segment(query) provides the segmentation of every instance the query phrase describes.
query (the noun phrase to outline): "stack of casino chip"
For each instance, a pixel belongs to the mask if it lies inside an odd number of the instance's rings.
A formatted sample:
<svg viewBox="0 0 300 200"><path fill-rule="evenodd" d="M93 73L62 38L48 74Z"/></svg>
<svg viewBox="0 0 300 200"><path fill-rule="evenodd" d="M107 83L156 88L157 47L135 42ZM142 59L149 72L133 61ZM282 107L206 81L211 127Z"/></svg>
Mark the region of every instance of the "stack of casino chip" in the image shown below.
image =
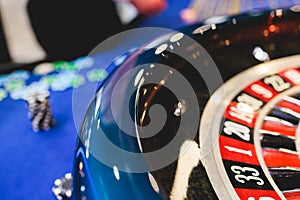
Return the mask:
<svg viewBox="0 0 300 200"><path fill-rule="evenodd" d="M35 132L42 131L46 131L50 129L54 124L54 121L50 104L49 99L49 91L45 91L43 92L27 95L23 98L27 101L28 112L28 116L31 120L32 128Z"/></svg>

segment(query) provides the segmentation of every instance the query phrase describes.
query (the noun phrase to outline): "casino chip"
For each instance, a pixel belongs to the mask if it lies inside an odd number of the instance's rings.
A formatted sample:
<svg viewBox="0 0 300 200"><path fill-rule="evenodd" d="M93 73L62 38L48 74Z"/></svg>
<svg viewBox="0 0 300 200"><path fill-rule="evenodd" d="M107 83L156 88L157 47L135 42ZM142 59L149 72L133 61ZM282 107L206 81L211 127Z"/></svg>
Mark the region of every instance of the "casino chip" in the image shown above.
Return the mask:
<svg viewBox="0 0 300 200"><path fill-rule="evenodd" d="M7 94L6 90L2 89L0 89L0 101L4 100L7 96Z"/></svg>
<svg viewBox="0 0 300 200"><path fill-rule="evenodd" d="M16 70L10 74L6 74L0 75L0 86L4 86L7 90L11 91L16 89L25 85L25 81L30 78L30 72L29 72L25 70Z"/></svg>
<svg viewBox="0 0 300 200"><path fill-rule="evenodd" d="M54 62L53 64L55 71L59 71L72 70L76 70L77 68L73 63L65 61L56 61L58 62Z"/></svg>
<svg viewBox="0 0 300 200"><path fill-rule="evenodd" d="M57 179L54 182L54 188L53 186L52 191L58 200L69 199L71 197L72 193L72 177L71 173L68 173L64 175L64 177Z"/></svg>
<svg viewBox="0 0 300 200"><path fill-rule="evenodd" d="M0 86L3 86L8 80L8 75L6 74L2 75L0 75Z"/></svg>
<svg viewBox="0 0 300 200"><path fill-rule="evenodd" d="M85 84L85 78L81 75L76 75L78 76L74 77L70 80L70 84L73 88L77 88Z"/></svg>
<svg viewBox="0 0 300 200"><path fill-rule="evenodd" d="M55 78L48 79L48 81L51 81L51 89L54 91L63 91L69 88L74 87L78 87L84 84L85 82L85 80L83 76L76 73L77 72L71 71L63 71L56 75Z"/></svg>
<svg viewBox="0 0 300 200"><path fill-rule="evenodd" d="M32 127L32 128L35 132L42 131L46 131L50 129L54 124L54 121L50 105L49 99L49 91L44 91L46 92L33 94L25 95L24 98L27 102L28 111L28 116L31 121Z"/></svg>
<svg viewBox="0 0 300 200"><path fill-rule="evenodd" d="M25 81L23 80L14 80L12 81L6 82L4 86L6 90L12 92L10 91L14 91L21 88L25 86Z"/></svg>
<svg viewBox="0 0 300 200"><path fill-rule="evenodd" d="M42 63L38 65L34 68L33 73L37 75L45 75L50 73L54 71L54 65L51 63Z"/></svg>
<svg viewBox="0 0 300 200"><path fill-rule="evenodd" d="M50 86L52 83L56 81L57 77L56 76L58 75L54 74L50 74L50 75L43 76L40 80L40 82L44 83Z"/></svg>
<svg viewBox="0 0 300 200"><path fill-rule="evenodd" d="M78 69L89 68L93 66L95 62L94 58L90 57L86 56L88 57L80 57L73 61L74 64L76 64L74 65L78 67Z"/></svg>
<svg viewBox="0 0 300 200"><path fill-rule="evenodd" d="M10 97L14 100L18 100L23 99L23 98L26 93L26 91L25 86L24 88L20 88L13 91L10 91Z"/></svg>
<svg viewBox="0 0 300 200"><path fill-rule="evenodd" d="M10 74L9 73L8 79L11 80L24 80L24 81L30 78L30 72L25 70L17 70L15 71Z"/></svg>
<svg viewBox="0 0 300 200"><path fill-rule="evenodd" d="M87 74L88 79L92 82L99 81L100 81L106 78L107 76L107 72L103 69L94 69L90 71Z"/></svg>

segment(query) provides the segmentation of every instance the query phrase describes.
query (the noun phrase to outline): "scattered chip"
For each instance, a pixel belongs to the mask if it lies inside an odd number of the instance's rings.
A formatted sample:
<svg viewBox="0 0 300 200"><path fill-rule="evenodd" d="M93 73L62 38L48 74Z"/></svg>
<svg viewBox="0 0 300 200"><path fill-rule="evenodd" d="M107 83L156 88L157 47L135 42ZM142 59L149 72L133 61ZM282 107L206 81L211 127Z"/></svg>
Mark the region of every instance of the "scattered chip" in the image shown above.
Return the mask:
<svg viewBox="0 0 300 200"><path fill-rule="evenodd" d="M25 85L25 81L23 80L14 80L6 82L4 86L7 91L14 91L18 89L23 88Z"/></svg>
<svg viewBox="0 0 300 200"><path fill-rule="evenodd" d="M7 96L7 94L6 90L2 89L0 89L0 101L4 100Z"/></svg>
<svg viewBox="0 0 300 200"><path fill-rule="evenodd" d="M57 77L57 75L55 74L51 74L49 75L44 76L40 79L40 83L41 82L48 85L49 86L56 81Z"/></svg>
<svg viewBox="0 0 300 200"><path fill-rule="evenodd" d="M94 69L90 71L87 74L88 79L92 82L96 81L100 81L106 78L107 76L107 72L103 69Z"/></svg>
<svg viewBox="0 0 300 200"><path fill-rule="evenodd" d="M31 94L42 93L45 91L48 91L49 87L50 86L46 83L41 81L36 81L34 82L33 82L29 85L28 85L26 89L27 90L27 94L28 92L31 96Z"/></svg>
<svg viewBox="0 0 300 200"><path fill-rule="evenodd" d="M16 80L24 80L24 81L28 79L29 79L30 75L30 72L25 70L17 70L8 75L8 77L9 81Z"/></svg>
<svg viewBox="0 0 300 200"><path fill-rule="evenodd" d="M71 87L72 87L71 82L77 76L75 72L69 71L63 71L65 72L60 72L60 73L56 75L56 79L51 83L51 89L54 91L63 91Z"/></svg>
<svg viewBox="0 0 300 200"><path fill-rule="evenodd" d="M9 76L6 74L2 75L0 75L0 86L4 86L5 84L5 83L9 81Z"/></svg>
<svg viewBox="0 0 300 200"><path fill-rule="evenodd" d="M95 61L92 57L88 57L89 56L85 57L82 57L78 58L72 62L79 68L77 69L89 68L93 66L95 62Z"/></svg>
<svg viewBox="0 0 300 200"><path fill-rule="evenodd" d="M72 195L72 177L71 173L68 173L64 175L64 177L57 179L54 182L54 188L53 186L52 191L58 200L63 200L70 199Z"/></svg>
<svg viewBox="0 0 300 200"><path fill-rule="evenodd" d="M86 82L85 76L76 72L80 69L93 67L95 60L93 57L85 56L87 57L81 57L69 62L65 61L59 61L51 63L42 63L36 66L32 72L36 75L41 75L40 80L38 76L30 78L31 72L24 70L17 70L9 74L0 75L0 87L4 87L4 89L0 94L0 100L5 99L8 95L14 100L19 100L24 99L24 95L31 95L45 91L49 91L50 88L53 91L62 91L66 90L70 88L77 88L85 84ZM107 77L108 73L103 69L94 69L90 71L81 71L86 74L88 79L93 82L96 81L103 81ZM115 62L119 63L123 62L125 57L120 56Z"/></svg>
<svg viewBox="0 0 300 200"><path fill-rule="evenodd" d="M60 61L56 61L58 62L54 62L53 64L55 71L65 71L69 70L71 71L75 71L79 69L75 63L74 62Z"/></svg>
<svg viewBox="0 0 300 200"><path fill-rule="evenodd" d="M82 75L78 75L72 79L70 83L70 84L73 88L77 88L83 85L84 85L85 81L85 79Z"/></svg>
<svg viewBox="0 0 300 200"><path fill-rule="evenodd" d="M65 70L68 66L68 62L64 61L57 61L53 63L53 64L55 71L60 71Z"/></svg>
<svg viewBox="0 0 300 200"><path fill-rule="evenodd" d="M50 73L54 71L54 65L51 63L43 63L39 64L34 68L33 73L37 75L45 75Z"/></svg>
<svg viewBox="0 0 300 200"><path fill-rule="evenodd" d="M20 88L16 90L10 92L10 97L14 100L18 100L23 99L24 95L25 95L27 90L26 91L26 87L22 87L24 88Z"/></svg>
<svg viewBox="0 0 300 200"><path fill-rule="evenodd" d="M65 70L76 71L80 68L76 67L78 66L73 63L75 62L69 62L67 66L67 68L65 68Z"/></svg>

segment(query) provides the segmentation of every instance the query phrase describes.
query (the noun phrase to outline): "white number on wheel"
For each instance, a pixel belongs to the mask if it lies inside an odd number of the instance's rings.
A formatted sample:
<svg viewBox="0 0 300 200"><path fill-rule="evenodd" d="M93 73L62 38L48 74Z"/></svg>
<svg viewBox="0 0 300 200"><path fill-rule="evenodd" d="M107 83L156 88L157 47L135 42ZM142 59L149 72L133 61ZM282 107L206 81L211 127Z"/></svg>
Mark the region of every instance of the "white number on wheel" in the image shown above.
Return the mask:
<svg viewBox="0 0 300 200"><path fill-rule="evenodd" d="M259 185L263 185L264 183L264 182L261 178L257 177L259 176L259 172L256 169L248 167L244 167L233 165L231 168L232 172L234 172L236 174L235 177L236 180L241 183L245 183L247 181L256 181L256 184ZM241 174L247 172L252 172L252 175L250 176L242 175L244 174Z"/></svg>

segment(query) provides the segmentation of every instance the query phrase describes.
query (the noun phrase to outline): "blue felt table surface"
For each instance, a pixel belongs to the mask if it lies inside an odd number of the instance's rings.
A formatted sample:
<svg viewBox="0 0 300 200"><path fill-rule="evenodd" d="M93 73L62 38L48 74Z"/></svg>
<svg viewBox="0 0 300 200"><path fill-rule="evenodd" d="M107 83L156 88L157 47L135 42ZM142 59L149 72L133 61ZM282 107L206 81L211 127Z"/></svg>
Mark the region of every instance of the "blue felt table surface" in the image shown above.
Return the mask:
<svg viewBox="0 0 300 200"><path fill-rule="evenodd" d="M32 131L30 121L27 116L28 111L25 101L19 100L17 101L7 98L0 103L0 195L0 199L8 200L17 199L43 200L56 199L52 193L51 189L53 185L53 181L57 178L72 170L73 158L77 133L75 127L72 112L72 89L61 92L51 92L50 99L56 123L52 129L46 132L36 133ZM152 26L170 28L178 28L183 26L178 14L180 10L188 5L189 0L169 0L169 8L164 12L158 15L143 21L140 25L141 27ZM110 52L105 54L96 56L96 63L100 63Z"/></svg>
<svg viewBox="0 0 300 200"><path fill-rule="evenodd" d="M75 145L76 135L75 127L72 119L71 104L71 90L61 92L55 92L51 93L51 102L53 109L55 119L57 123L50 131L40 133L36 133L31 130L31 124L27 116L27 110L25 101L14 101L7 99L1 102L0 117L0 124L1 130L0 135L1 147L0 156L1 160L0 169L0 178L1 182L0 187L1 196L0 199L53 199L53 195L51 189L55 178L62 176L67 172L72 171L73 153Z"/></svg>

